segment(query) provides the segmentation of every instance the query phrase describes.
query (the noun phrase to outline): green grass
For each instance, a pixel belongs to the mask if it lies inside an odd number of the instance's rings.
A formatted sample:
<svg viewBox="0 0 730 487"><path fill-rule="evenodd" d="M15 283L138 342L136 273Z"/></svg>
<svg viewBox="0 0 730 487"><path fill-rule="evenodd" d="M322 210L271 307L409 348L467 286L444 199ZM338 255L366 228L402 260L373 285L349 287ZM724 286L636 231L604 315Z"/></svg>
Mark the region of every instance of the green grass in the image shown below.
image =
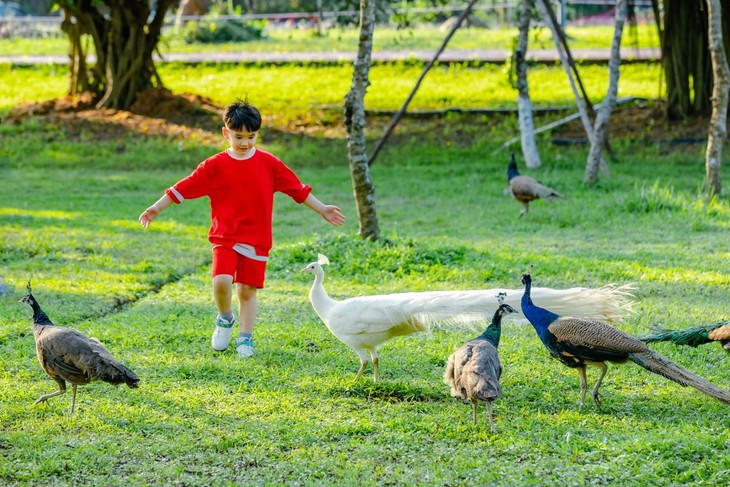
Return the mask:
<svg viewBox="0 0 730 487"><path fill-rule="evenodd" d="M321 37L314 30L300 29L281 30L277 29L266 29L266 39L241 43L213 44L187 44L171 33L164 37L159 47L162 53L185 52L236 52L240 51L257 52L340 51L357 51L358 34L357 28L334 28L325 31ZM440 46L447 33L431 27L419 27L402 29L377 27L374 37L374 50L435 50ZM513 28L470 28L458 30L449 42L449 49L511 49L518 30ZM0 39L0 55L64 55L68 53L68 43L64 37L37 39L15 38ZM613 26L592 26L588 27L569 27L567 31L573 49L610 48L613 31ZM626 48L634 46L647 47L659 47L658 34L653 26L644 24L637 27L635 32L626 28L623 43ZM536 49L550 48L552 44L550 33L545 29L536 29L530 39L530 47Z"/></svg>
<svg viewBox="0 0 730 487"><path fill-rule="evenodd" d="M313 108L327 107L339 113L352 79L352 67L348 65L324 66L300 65L273 66L199 65L193 66L175 63L160 65L159 72L165 86L176 93L197 93L211 98L222 106L235 98L247 96L265 111L285 120L294 120L307 126ZM410 111L456 108L516 107L517 94L502 67L493 65L474 66L467 64L434 67L429 73L409 106ZM6 88L0 95L0 113L9 110L19 102L36 102L63 96L67 88L67 68L42 66L12 68L0 65L0 81ZM411 91L423 68L420 64L399 63L374 66L371 71L371 82L366 99L366 108L370 110L397 110ZM574 105L573 93L561 67L537 65L530 70L530 93L534 106ZM661 68L657 63L629 64L622 67L619 97L631 96L655 99L662 95ZM605 66L585 65L581 67L581 76L591 98L597 102L603 99L607 88L608 74Z"/></svg>
<svg viewBox="0 0 730 487"><path fill-rule="evenodd" d="M569 196L565 202L535 202L529 215L517 219L520 206L504 194L507 154L492 151L514 133L513 122L449 115L439 122L399 133L398 144L387 146L372 170L380 229L392 246L359 241L344 140L334 137L264 137L264 142L296 171L322 201L340 204L349 221L335 230L310 211L277 195L274 228L275 241L256 328L257 356L241 362L231 350L219 355L209 351L213 312L209 275L208 214L206 202L197 199L169 209L144 232L135 221L139 213L215 148L153 139L132 132L120 140L96 140L90 133L70 138L65 125L50 126L33 120L0 127L0 273L9 292L0 301L0 483L8 485L442 485L724 485L730 475L730 423L725 405L642 370L637 365L611 366L602 386L604 413L589 405L578 411L578 375L549 357L530 326L523 322L506 323L501 346L504 398L495 404L499 434L491 435L485 413L473 428L469 407L451 398L441 378L447 356L476 332L449 330L394 339L381 348L381 382L373 384L371 374L354 384L358 358L323 327L307 300L311 277L298 272L320 252L330 257L326 285L333 298L406 291L519 287L519 275L532 263L535 285L560 288L632 282L636 287L635 312L619 327L637 335L654 323L679 328L728 318L730 208L725 198L708 202L700 198L704 155L700 145L669 153L664 146L614 141L613 177L590 189L581 184L587 149L540 144L544 168L526 172ZM30 277L38 301L58 325L70 325L98 339L143 379L137 391L97 382L80 388L75 417L68 417L70 394L53 399L45 406L32 401L55 388L35 359L29 307L17 303ZM655 344L655 350L728 389L728 355L713 343L696 349ZM197 75L199 89L213 92L221 86L204 66ZM270 85L271 95L252 93L273 108L287 101ZM305 111L312 102L291 91L289 103ZM38 72L52 85L50 70L21 70L29 84ZM330 103L328 88L315 103Z"/></svg>

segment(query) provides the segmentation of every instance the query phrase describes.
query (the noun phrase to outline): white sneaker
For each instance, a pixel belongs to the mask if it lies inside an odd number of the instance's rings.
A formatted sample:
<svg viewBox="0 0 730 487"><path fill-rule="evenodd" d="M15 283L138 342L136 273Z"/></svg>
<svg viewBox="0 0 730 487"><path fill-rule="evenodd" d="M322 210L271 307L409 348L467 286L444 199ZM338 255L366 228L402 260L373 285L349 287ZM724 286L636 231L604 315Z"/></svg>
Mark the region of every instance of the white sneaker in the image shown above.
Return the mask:
<svg viewBox="0 0 730 487"><path fill-rule="evenodd" d="M236 338L235 341L237 354L241 357L244 358L250 357L254 355L254 344L252 339L248 338Z"/></svg>
<svg viewBox="0 0 730 487"><path fill-rule="evenodd" d="M216 326L211 341L213 350L218 351L223 351L227 349L230 343L233 325L235 324L235 317L229 322L218 316L216 319Z"/></svg>

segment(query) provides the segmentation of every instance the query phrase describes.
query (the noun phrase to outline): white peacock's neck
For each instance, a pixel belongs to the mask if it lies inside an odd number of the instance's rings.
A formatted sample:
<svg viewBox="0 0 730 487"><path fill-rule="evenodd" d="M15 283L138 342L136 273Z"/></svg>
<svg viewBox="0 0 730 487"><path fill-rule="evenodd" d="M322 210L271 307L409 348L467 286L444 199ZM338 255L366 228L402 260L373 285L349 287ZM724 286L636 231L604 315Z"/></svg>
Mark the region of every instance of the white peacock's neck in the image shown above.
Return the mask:
<svg viewBox="0 0 730 487"><path fill-rule="evenodd" d="M313 307L322 320L327 324L327 316L328 312L337 302L329 297L323 284L324 276L324 272L319 272L315 274L315 279L309 294L310 301Z"/></svg>

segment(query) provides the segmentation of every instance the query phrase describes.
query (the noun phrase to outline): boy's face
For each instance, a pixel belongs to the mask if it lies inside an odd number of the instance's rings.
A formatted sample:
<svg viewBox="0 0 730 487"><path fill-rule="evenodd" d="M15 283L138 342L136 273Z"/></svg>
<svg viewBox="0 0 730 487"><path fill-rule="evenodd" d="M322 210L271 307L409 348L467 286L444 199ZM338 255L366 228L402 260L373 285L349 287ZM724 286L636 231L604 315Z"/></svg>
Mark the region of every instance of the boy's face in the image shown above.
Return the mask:
<svg viewBox="0 0 730 487"><path fill-rule="evenodd" d="M258 131L250 132L244 128L240 131L236 131L224 126L222 129L223 136L229 141L231 149L234 155L241 157L246 156L255 146L258 135Z"/></svg>

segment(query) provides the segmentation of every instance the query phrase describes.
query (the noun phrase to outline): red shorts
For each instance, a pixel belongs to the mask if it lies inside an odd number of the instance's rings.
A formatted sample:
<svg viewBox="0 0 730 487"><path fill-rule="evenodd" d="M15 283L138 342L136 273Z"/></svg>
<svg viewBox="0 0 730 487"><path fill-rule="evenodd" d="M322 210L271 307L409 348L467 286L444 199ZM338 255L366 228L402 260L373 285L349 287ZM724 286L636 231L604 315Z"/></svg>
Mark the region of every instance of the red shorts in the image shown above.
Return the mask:
<svg viewBox="0 0 730 487"><path fill-rule="evenodd" d="M232 275L235 282L255 287L261 289L264 287L266 265L266 261L259 261L244 256L232 249L219 245L215 245L212 250L212 276L214 277L221 274Z"/></svg>

